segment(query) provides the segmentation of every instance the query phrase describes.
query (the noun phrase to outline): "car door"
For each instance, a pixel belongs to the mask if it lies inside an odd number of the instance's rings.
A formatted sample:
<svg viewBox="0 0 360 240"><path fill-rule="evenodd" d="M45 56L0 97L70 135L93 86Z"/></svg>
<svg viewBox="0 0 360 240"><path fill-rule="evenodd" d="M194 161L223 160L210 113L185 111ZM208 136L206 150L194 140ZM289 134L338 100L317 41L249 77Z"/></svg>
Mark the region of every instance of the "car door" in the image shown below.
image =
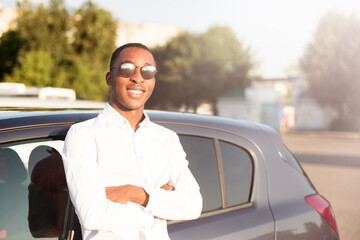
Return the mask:
<svg viewBox="0 0 360 240"><path fill-rule="evenodd" d="M163 124L178 133L188 155L190 168L199 182L204 200L204 209L200 218L192 221L170 221L168 226L171 239L259 239L263 240L274 239L274 223L268 204L267 193L266 170L261 151L257 146L247 139L232 133L196 126ZM35 125L21 128L7 129L1 132L0 147L0 239L29 239L40 238L81 239L81 234L71 204L67 196L67 190L62 183L64 178L59 158L65 135L71 123L63 124Z"/></svg>
<svg viewBox="0 0 360 240"><path fill-rule="evenodd" d="M71 123L66 124L56 124L24 126L20 128L16 127L0 131L0 239L14 239L25 240L39 238L51 239L49 238L69 239L70 234L74 235L74 229L76 221L74 220L72 205L69 199L65 176L62 163L61 152L63 147L65 135ZM72 236L72 239L81 239L81 234L78 230L76 237Z"/></svg>
<svg viewBox="0 0 360 240"><path fill-rule="evenodd" d="M203 197L203 210L199 219L188 221L169 221L168 226L169 234L172 239L221 239L260 240L274 239L274 221L269 206L268 200L266 170L262 155L258 147L248 140L238 135L223 131L204 127L174 124L163 124L164 126L177 132L189 160L189 166L200 186L200 190Z"/></svg>

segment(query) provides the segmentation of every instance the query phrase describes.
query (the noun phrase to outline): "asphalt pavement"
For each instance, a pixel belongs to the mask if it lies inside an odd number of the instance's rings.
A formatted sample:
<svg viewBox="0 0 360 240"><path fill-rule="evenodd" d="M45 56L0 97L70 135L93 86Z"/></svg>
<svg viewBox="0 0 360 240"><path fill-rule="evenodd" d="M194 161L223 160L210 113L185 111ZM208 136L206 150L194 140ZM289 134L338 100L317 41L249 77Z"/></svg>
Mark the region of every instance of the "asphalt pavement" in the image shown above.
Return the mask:
<svg viewBox="0 0 360 240"><path fill-rule="evenodd" d="M320 194L324 196L331 204L336 218L341 240L360 240L360 150L360 133L350 132L299 132L282 133L283 139L288 148L292 151L301 164Z"/></svg>

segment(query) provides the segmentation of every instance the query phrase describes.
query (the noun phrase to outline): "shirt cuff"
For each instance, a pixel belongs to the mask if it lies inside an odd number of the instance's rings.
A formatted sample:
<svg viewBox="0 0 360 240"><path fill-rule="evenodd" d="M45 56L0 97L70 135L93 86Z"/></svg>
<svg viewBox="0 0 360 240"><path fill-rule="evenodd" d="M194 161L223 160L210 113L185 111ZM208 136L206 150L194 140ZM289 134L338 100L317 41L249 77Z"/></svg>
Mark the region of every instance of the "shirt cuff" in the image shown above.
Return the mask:
<svg viewBox="0 0 360 240"><path fill-rule="evenodd" d="M148 188L144 188L147 193L149 194L149 198L147 206L145 207L145 211L151 213L160 206L161 206L162 198L158 195L160 194L156 194L156 191L153 189Z"/></svg>
<svg viewBox="0 0 360 240"><path fill-rule="evenodd" d="M145 211L143 207L137 204L130 202L128 202L127 205L134 208L139 208L139 211L136 211L140 214L139 215L137 219L139 220L139 224L142 228L143 229L147 229L152 227L155 221L154 217L150 212L146 211Z"/></svg>
<svg viewBox="0 0 360 240"><path fill-rule="evenodd" d="M168 197L170 196L166 195L166 190L162 189L156 189L148 188L144 188L145 190L149 195L149 200L147 206L145 207L145 211L155 216L158 216L155 214L159 213L159 209L163 209L164 207L169 205L169 202L171 202L171 205L177 205L176 199L172 198L171 198L172 200L168 199Z"/></svg>

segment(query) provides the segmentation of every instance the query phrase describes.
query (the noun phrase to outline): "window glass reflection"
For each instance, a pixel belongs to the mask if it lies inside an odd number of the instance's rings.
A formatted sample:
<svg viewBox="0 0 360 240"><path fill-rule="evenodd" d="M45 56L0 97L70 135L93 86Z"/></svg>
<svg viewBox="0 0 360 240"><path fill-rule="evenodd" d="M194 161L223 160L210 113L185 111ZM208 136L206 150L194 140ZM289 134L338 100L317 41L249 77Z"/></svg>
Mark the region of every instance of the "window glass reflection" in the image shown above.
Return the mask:
<svg viewBox="0 0 360 240"><path fill-rule="evenodd" d="M247 151L233 144L222 141L219 141L223 161L228 201L227 206L233 206L249 202L250 197L252 182L253 168L253 164L249 154Z"/></svg>
<svg viewBox="0 0 360 240"><path fill-rule="evenodd" d="M38 238L58 238L60 239L63 227L65 209L67 204L68 196L60 152L63 146L63 141L52 141L48 139L46 140L38 140L1 145L0 149L0 239L17 239L22 240Z"/></svg>
<svg viewBox="0 0 360 240"><path fill-rule="evenodd" d="M222 208L221 197L221 191L220 186L218 169L215 151L214 147L213 140L209 138L198 137L194 136L181 135L180 139L184 149L187 154L187 158L189 161L189 167L191 171L195 177L200 187L200 191L202 195L203 199L203 212L209 211Z"/></svg>

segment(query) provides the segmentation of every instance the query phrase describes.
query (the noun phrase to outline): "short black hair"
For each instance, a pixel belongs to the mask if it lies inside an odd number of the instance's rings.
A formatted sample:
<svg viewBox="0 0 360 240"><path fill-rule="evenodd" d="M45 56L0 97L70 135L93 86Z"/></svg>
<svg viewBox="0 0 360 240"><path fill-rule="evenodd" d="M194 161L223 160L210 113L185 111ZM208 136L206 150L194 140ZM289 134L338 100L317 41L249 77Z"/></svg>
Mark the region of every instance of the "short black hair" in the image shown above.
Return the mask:
<svg viewBox="0 0 360 240"><path fill-rule="evenodd" d="M114 64L116 60L122 51L123 50L130 47L134 47L141 48L150 52L151 54L151 52L148 47L141 43L127 43L117 48L112 54L111 60L110 63L110 69Z"/></svg>

